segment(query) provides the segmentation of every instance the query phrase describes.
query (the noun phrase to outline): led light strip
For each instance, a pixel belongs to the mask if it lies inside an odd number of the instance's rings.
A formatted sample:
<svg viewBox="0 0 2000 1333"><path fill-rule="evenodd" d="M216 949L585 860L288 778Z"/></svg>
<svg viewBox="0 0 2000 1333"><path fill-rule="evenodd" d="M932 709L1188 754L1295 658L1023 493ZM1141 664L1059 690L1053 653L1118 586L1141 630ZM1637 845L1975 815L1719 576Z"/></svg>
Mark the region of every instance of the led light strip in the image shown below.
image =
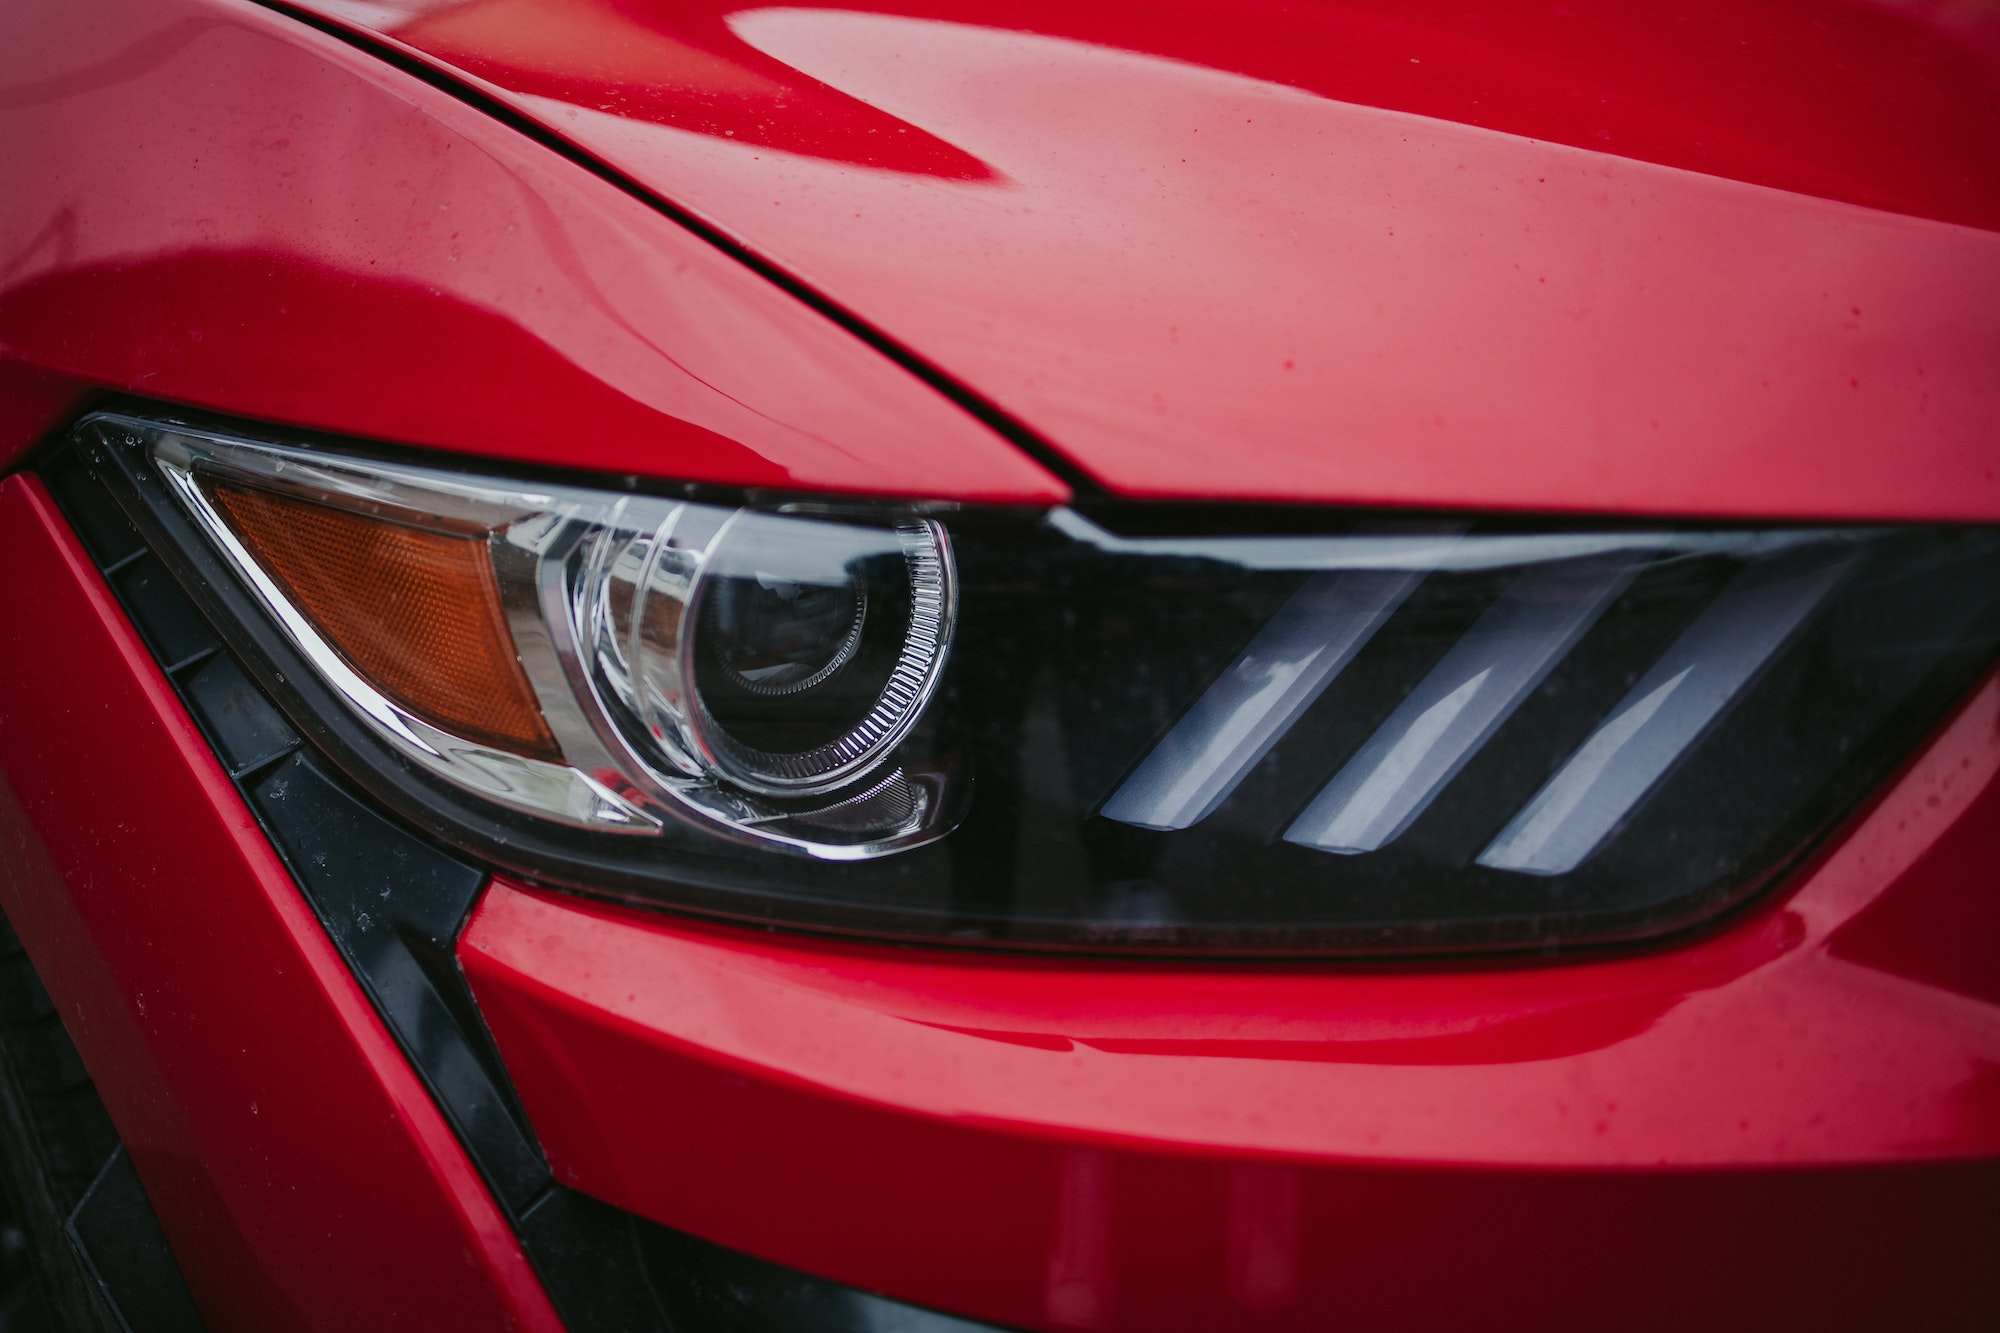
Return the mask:
<svg viewBox="0 0 2000 1333"><path fill-rule="evenodd" d="M1564 546L1550 563L1529 565L1287 827L1285 842L1347 856L1379 850L1402 836L1626 589L1652 557L1699 552L1711 543L1703 535L1647 534ZM1812 549L1828 534L1801 530L1773 535L1744 551L1752 560L1477 860L1490 868L1540 875L1567 874L1590 855L1801 625L1853 562L1850 553ZM1186 830L1211 815L1288 732L1426 576L1441 570L1497 567L1475 549L1489 540L1361 534L1321 543L1322 568L1350 543L1363 567L1312 574L1099 810L1104 818L1157 831ZM1123 549L1142 542L1108 537L1099 544ZM1517 558L1520 540L1501 538Z"/></svg>
<svg viewBox="0 0 2000 1333"><path fill-rule="evenodd" d="M1376 850L1400 836L1614 601L1637 573L1641 562L1627 552L1580 561L1531 566L1521 573L1285 832L1284 841L1350 855Z"/></svg>
<svg viewBox="0 0 2000 1333"><path fill-rule="evenodd" d="M1426 575L1418 569L1368 569L1315 574L1271 617L1243 651L1102 807L1103 817L1143 828L1166 831L1188 828L1206 818L1227 798L1377 632Z"/></svg>
<svg viewBox="0 0 2000 1333"><path fill-rule="evenodd" d="M1838 582L1852 559L1778 559L1748 567L1697 619L1579 749L1478 857L1479 865L1543 876L1563 874L1583 863L1803 623Z"/></svg>

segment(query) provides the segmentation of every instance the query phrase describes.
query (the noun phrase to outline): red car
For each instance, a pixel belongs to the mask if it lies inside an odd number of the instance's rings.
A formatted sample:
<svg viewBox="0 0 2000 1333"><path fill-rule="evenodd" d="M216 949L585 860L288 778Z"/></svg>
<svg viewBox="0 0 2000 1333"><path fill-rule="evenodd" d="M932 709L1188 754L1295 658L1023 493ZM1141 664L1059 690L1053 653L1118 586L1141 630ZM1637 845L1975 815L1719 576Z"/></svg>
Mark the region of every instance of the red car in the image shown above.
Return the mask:
<svg viewBox="0 0 2000 1333"><path fill-rule="evenodd" d="M646 0L64 0L0 14L0 943L0 1122L9 1206L0 1328L829 1331L2000 1327L2000 6L1936 2L862 0L814 9Z"/></svg>

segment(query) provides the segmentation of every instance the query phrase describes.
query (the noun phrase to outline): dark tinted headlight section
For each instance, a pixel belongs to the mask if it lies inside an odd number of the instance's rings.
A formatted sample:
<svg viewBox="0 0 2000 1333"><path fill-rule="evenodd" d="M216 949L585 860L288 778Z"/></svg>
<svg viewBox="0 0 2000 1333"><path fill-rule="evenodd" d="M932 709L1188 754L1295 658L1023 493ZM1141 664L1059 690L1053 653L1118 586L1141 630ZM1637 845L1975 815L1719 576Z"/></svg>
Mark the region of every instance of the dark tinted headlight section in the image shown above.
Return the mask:
<svg viewBox="0 0 2000 1333"><path fill-rule="evenodd" d="M743 920L967 944L1293 955L1546 947L1658 935L1711 917L1781 876L1924 739L2000 652L2000 533L1989 529L1642 527L1138 507L1032 513L830 501L762 503L523 483L106 415L85 424L85 453L172 550L196 595L238 630L252 668L355 779L409 819L494 866L545 883Z"/></svg>

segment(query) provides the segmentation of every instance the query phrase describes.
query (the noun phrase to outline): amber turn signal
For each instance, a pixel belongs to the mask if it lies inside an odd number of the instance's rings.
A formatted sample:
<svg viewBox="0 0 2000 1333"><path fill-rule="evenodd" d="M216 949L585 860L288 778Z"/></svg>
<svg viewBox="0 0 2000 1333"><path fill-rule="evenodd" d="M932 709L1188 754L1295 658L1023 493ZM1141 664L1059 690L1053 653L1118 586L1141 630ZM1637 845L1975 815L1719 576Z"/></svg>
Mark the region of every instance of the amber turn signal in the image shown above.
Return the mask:
<svg viewBox="0 0 2000 1333"><path fill-rule="evenodd" d="M517 658L483 535L459 535L420 529L256 489L216 484L209 488L211 499L244 545L351 666L401 706L450 733L533 758L555 760L561 756Z"/></svg>

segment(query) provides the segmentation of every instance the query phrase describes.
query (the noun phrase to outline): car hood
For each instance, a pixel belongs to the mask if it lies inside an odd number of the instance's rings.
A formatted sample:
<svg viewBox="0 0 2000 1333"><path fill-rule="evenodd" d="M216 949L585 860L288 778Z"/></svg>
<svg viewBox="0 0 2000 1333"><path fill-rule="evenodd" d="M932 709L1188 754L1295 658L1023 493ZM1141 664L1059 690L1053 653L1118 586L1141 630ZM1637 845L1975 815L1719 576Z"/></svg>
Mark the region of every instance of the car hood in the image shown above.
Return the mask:
<svg viewBox="0 0 2000 1333"><path fill-rule="evenodd" d="M996 406L1097 485L1126 496L1617 513L1877 519L2000 519L2000 23L1981 6L1781 0L1646 7L1615 3L1108 3L917 0L857 7L735 7L698 0L320 0L314 7L442 65L796 278Z"/></svg>

